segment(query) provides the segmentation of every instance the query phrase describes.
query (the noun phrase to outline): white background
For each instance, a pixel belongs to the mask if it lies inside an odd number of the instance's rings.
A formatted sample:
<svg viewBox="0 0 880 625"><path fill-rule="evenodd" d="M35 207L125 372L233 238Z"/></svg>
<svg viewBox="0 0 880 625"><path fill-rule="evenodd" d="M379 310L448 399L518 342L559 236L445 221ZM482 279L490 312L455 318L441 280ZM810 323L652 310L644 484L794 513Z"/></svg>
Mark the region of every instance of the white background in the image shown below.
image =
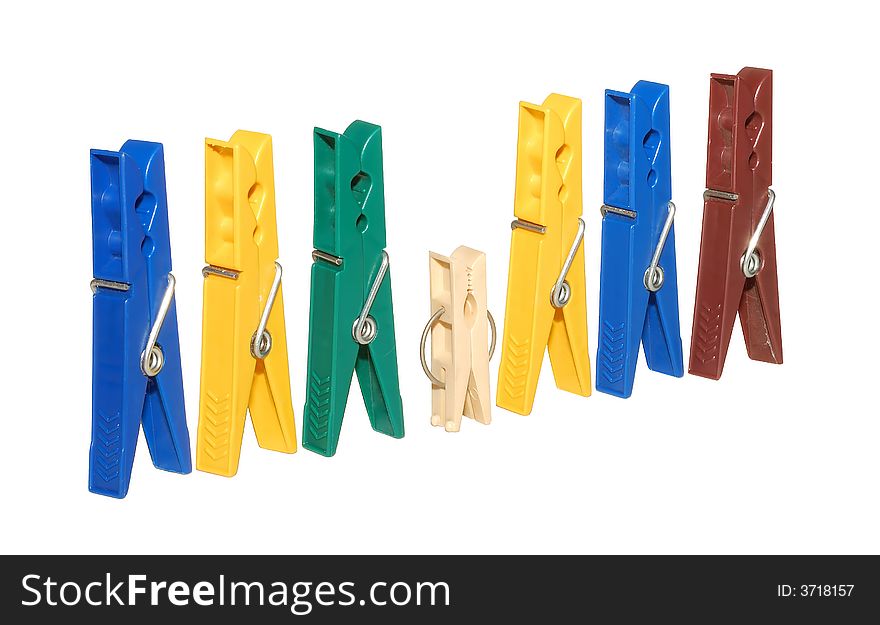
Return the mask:
<svg viewBox="0 0 880 625"><path fill-rule="evenodd" d="M368 3L173 2L7 3L0 20L3 144L0 154L3 200L2 245L3 307L0 551L6 552L528 553L859 553L880 551L877 384L877 85L866 57L877 45L861 3L799 4L505 2L492 6L466 1L367 8ZM164 143L189 429L197 428L203 250L203 138L227 139L238 127L272 134L292 386L299 436L304 398L312 218L312 127L341 131L357 117L383 127L388 232L406 438L397 440L372 432L356 385L351 393L337 455L328 459L302 449L293 456L260 450L248 425L238 475L232 480L198 472L186 477L154 470L141 438L128 499L115 501L86 491L90 427L91 279L89 148L118 149L128 137ZM418 364L418 339L429 312L427 256L466 244L488 253L490 307L501 322L505 300L519 100L539 102L552 90L584 100L584 215L591 360L596 360L604 88L627 90L641 78L671 85L673 178L683 344L689 345L701 220L710 72L735 73L745 65L773 68L774 73L774 182L785 365L773 366L748 360L737 325L722 380L668 378L639 365L633 397L627 401L598 393L585 399L556 390L546 362L531 417L495 409L489 427L466 420L457 435L430 426L430 387Z"/></svg>

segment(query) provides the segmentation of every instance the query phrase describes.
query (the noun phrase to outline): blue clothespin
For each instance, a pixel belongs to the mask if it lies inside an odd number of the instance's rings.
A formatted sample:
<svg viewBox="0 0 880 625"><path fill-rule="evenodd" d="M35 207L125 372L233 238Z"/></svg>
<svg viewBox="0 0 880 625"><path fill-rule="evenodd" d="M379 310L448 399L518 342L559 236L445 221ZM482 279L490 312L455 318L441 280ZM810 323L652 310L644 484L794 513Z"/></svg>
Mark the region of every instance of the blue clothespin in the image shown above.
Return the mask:
<svg viewBox="0 0 880 625"><path fill-rule="evenodd" d="M93 383L92 432L89 469L89 491L122 499L127 494L138 435L141 423L154 465L158 468L184 474L191 472L191 457L185 413L179 343L170 250L163 147L158 143L128 140L119 152L96 150L90 151L93 231Z"/></svg>
<svg viewBox="0 0 880 625"><path fill-rule="evenodd" d="M673 220L676 208L671 201L671 178L669 100L668 86L640 80L629 93L606 90L604 196L601 256L599 339L596 387L599 391L626 398L632 393L640 341L643 345L649 369L678 377L684 374L680 328Z"/></svg>

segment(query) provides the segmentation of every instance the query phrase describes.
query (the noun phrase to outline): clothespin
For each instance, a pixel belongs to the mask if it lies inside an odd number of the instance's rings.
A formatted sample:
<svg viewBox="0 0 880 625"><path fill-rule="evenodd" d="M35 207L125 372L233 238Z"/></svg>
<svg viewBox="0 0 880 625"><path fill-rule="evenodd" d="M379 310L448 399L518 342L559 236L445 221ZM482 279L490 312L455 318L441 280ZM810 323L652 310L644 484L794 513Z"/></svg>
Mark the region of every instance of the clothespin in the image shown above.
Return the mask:
<svg viewBox="0 0 880 625"><path fill-rule="evenodd" d="M287 346L281 285L282 267L277 261L278 249L271 135L238 130L228 142L206 138L205 147L205 257L208 264L204 269L201 388L197 452L197 469L225 476L233 476L237 472L246 414L249 410L258 443L262 448L288 453L296 452L296 436L289 378Z"/></svg>
<svg viewBox="0 0 880 625"><path fill-rule="evenodd" d="M783 362L773 210L776 193L770 188L772 175L772 70L744 67L737 76L712 74L710 84L707 178L689 369L690 374L720 379L738 309L749 358L778 365Z"/></svg>
<svg viewBox="0 0 880 625"><path fill-rule="evenodd" d="M669 86L640 80L629 93L607 90L605 96L605 158L600 290L600 337L597 357L596 390L625 398L632 394L640 343L644 346L646 361L651 370L679 377L684 373L680 330L674 230L675 205L671 201Z"/></svg>
<svg viewBox="0 0 880 625"><path fill-rule="evenodd" d="M372 429L396 438L405 436L397 367L389 258L384 249L386 241L381 127L356 120L341 134L316 128L314 132L315 166L315 203L308 360L308 374L302 446L325 456L335 455L353 372L357 374Z"/></svg>
<svg viewBox="0 0 880 625"><path fill-rule="evenodd" d="M494 320L487 306L485 253L460 245L449 258L430 251L429 258L430 290L432 315L423 331L420 352L422 368L432 384L432 425L443 426L447 432L459 432L462 415L470 417L483 424L490 424L489 363L495 348L496 333ZM432 347L432 366L428 366L425 354L426 343L430 334ZM491 346L487 345L489 328L492 332Z"/></svg>
<svg viewBox="0 0 880 625"><path fill-rule="evenodd" d="M175 280L172 274L163 147L158 143L128 140L119 151L90 150L91 174L94 279L90 282L93 295L93 385L92 430L89 471L89 491L123 499L128 491L137 441L141 423L154 466L160 469L184 474L191 473L191 458L185 412L176 310L174 299Z"/></svg>
<svg viewBox="0 0 880 625"><path fill-rule="evenodd" d="M586 316L582 207L581 100L552 93L541 106L520 102L514 213L516 218L512 223L511 246L506 309L497 395L497 406L525 415L531 413L544 351L547 346L557 387L586 397L591 393Z"/></svg>

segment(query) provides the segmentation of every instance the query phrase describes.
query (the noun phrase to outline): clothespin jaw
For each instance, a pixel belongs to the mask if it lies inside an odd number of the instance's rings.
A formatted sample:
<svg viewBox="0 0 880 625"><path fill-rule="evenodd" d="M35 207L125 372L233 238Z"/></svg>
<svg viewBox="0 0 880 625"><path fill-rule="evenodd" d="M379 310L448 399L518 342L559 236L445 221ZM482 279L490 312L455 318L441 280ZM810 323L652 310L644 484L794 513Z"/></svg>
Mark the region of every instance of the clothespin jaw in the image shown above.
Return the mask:
<svg viewBox="0 0 880 625"><path fill-rule="evenodd" d="M447 432L459 432L462 414L486 425L491 421L491 405L489 389L489 361L495 343L494 324L487 306L485 253L461 245L448 257L429 252L429 268L432 315L423 333L421 351L423 369L432 383L432 425L444 427ZM425 357L425 344L429 333L431 337L432 364L429 369ZM491 349L488 340L490 323L493 331Z"/></svg>
<svg viewBox="0 0 880 625"><path fill-rule="evenodd" d="M335 455L352 376L356 370L364 401L373 429L396 438L404 437L404 429L396 357L390 271L385 245L384 181L380 127L357 120L341 134L316 128L314 132L315 180L314 253L311 280L308 373L302 446L326 456Z"/></svg>
<svg viewBox="0 0 880 625"><path fill-rule="evenodd" d="M271 137L261 133L237 131L229 141L206 140L206 267L203 271L204 283L201 389L197 455L197 469L229 477L237 472L246 415L250 413L258 443L262 448L289 453L296 452L295 424L289 382L288 359L280 282L282 269L277 262L278 250Z"/></svg>
<svg viewBox="0 0 880 625"><path fill-rule="evenodd" d="M191 459L185 413L171 261L163 151L161 144L128 140L119 152L91 150L94 279L92 283L93 297L93 405L89 487L92 492L120 498L127 495L139 429L142 424L153 463L157 468L180 473L191 472Z"/></svg>
<svg viewBox="0 0 880 625"><path fill-rule="evenodd" d="M640 345L644 345L647 364L651 370L679 377L683 376L683 359L680 331L674 232L674 206L671 201L671 179L669 91L666 85L640 80L629 93L606 90L604 203L603 213L600 289L600 338L597 353L598 366L596 387L599 391L626 398L632 393Z"/></svg>
<svg viewBox="0 0 880 625"><path fill-rule="evenodd" d="M525 415L531 413L545 347L548 351L557 387L586 397L591 393L587 335L582 210L581 100L552 93L541 106L521 102L520 107L514 211L516 218L512 224L510 263L501 360L496 400L497 406Z"/></svg>
<svg viewBox="0 0 880 625"><path fill-rule="evenodd" d="M772 71L745 67L736 76L716 74L711 75L707 170L707 190L704 194L704 210L689 369L690 373L712 379L720 379L738 311L749 357L754 360L782 364L782 348L773 209L775 194L770 188L772 181Z"/></svg>

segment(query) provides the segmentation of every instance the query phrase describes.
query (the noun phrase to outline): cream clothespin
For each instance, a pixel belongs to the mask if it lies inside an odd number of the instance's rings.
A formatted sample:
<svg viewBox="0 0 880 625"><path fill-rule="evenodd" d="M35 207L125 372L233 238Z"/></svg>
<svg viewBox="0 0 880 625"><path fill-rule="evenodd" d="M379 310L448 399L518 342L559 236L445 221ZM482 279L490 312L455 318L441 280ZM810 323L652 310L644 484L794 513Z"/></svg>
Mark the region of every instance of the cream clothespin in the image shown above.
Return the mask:
<svg viewBox="0 0 880 625"><path fill-rule="evenodd" d="M449 258L430 251L429 258L431 306L432 315L422 334L421 345L421 362L424 371L432 383L432 425L444 427L447 432L459 432L462 415L470 417L483 424L489 424L491 420L491 406L488 363L494 351L496 334L494 321L487 306L485 253L460 245ZM426 362L425 349L429 334L431 338L431 368ZM488 339L490 326L492 333L490 346Z"/></svg>

